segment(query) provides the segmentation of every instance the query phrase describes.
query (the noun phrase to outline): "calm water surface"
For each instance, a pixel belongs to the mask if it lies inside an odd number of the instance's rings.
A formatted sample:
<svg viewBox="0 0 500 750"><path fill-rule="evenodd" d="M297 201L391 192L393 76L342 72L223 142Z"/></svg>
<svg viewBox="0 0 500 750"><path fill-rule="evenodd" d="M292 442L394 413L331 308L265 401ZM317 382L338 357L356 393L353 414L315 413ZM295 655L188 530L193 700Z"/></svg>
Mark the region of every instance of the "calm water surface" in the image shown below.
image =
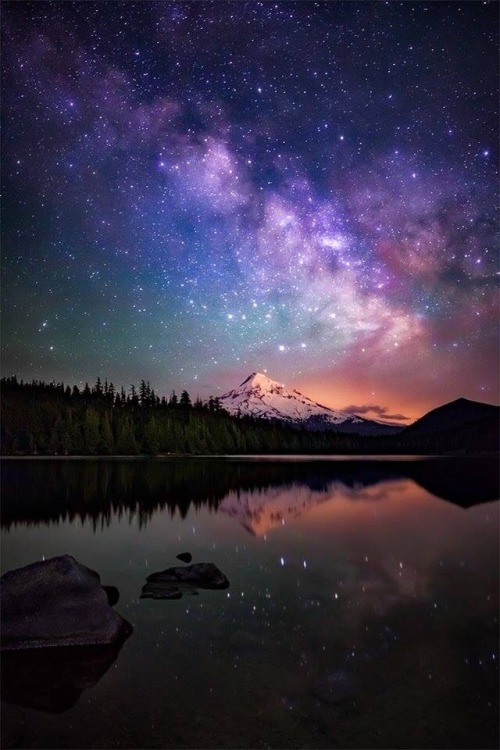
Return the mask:
<svg viewBox="0 0 500 750"><path fill-rule="evenodd" d="M295 460L181 459L160 461L74 460L4 461L2 477L2 572L66 552L99 573L103 583L117 586L121 596L115 607L135 628L119 652L103 663L89 658L29 664L18 661L3 671L3 747L56 748L470 748L498 746L498 470L493 460L333 461ZM176 554L190 551L194 562L214 562L230 579L230 589L162 601L139 598L147 575L178 563ZM24 674L22 691L16 682Z"/></svg>

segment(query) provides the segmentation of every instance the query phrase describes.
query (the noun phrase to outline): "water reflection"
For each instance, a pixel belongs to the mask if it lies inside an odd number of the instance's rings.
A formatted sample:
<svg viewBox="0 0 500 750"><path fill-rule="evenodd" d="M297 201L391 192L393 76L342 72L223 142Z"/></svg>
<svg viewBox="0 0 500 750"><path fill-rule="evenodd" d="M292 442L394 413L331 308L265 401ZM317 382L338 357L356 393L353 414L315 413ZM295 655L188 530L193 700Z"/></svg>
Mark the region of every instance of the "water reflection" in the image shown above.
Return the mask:
<svg viewBox="0 0 500 750"><path fill-rule="evenodd" d="M6 652L2 653L1 688L3 701L24 707L51 713L58 713L66 711L77 703L83 691L93 687L103 676L117 659L125 639L122 639L118 644L94 646L75 646Z"/></svg>
<svg viewBox="0 0 500 750"><path fill-rule="evenodd" d="M53 717L25 712L31 747L165 747L452 748L493 747L498 746L498 503L480 504L499 496L496 461L446 461L301 463L201 460L182 462L5 462L3 552L6 569L42 556L70 551L120 587L120 611L134 626L134 632L113 668L69 712ZM212 560L232 581L229 589L163 603L139 596L147 577L175 563L181 553L186 561Z"/></svg>
<svg viewBox="0 0 500 750"><path fill-rule="evenodd" d="M17 523L33 524L76 519L90 520L95 528L109 524L113 515L123 516L143 527L157 510L168 509L172 517L176 512L185 519L191 506L217 509L230 493L255 493L294 486L306 488L316 495L331 493L332 486L354 490L358 497L362 489L381 485L381 492L385 494L384 482L411 479L432 494L464 507L497 499L499 495L498 461L493 458L485 457L476 459L435 459L404 461L337 460L333 462L317 461L272 461L218 460L118 461L72 460L64 461L4 461L2 476L2 529Z"/></svg>

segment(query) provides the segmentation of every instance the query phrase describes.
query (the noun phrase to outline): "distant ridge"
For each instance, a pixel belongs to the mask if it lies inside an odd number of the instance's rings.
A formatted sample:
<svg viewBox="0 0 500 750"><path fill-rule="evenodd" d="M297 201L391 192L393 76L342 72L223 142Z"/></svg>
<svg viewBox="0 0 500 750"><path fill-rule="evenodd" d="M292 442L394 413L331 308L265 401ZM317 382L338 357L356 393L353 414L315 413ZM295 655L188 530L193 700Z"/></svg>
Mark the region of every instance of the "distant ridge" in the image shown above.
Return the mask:
<svg viewBox="0 0 500 750"><path fill-rule="evenodd" d="M457 428L480 421L499 420L500 407L486 403L470 400L462 397L434 409L424 415L409 426L404 429L402 436L430 435L446 430Z"/></svg>

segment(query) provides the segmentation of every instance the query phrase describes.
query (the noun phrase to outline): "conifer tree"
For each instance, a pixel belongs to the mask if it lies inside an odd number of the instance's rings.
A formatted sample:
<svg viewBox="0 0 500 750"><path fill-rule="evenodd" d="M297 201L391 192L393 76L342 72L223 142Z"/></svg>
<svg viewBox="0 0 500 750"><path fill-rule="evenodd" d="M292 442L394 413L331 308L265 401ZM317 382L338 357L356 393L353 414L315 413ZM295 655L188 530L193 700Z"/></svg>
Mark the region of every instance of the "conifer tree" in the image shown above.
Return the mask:
<svg viewBox="0 0 500 750"><path fill-rule="evenodd" d="M182 390L180 398L179 405L183 407L190 407L191 405L191 399L187 390Z"/></svg>
<svg viewBox="0 0 500 750"><path fill-rule="evenodd" d="M160 436L156 420L153 415L146 425L144 431L143 448L144 452L152 454L158 454L160 442L159 440Z"/></svg>
<svg viewBox="0 0 500 750"><path fill-rule="evenodd" d="M14 452L23 453L33 453L35 445L32 434L26 429L20 429L14 438L13 445Z"/></svg>
<svg viewBox="0 0 500 750"><path fill-rule="evenodd" d="M94 454L96 453L99 441L99 418L97 413L94 409L90 408L85 412L84 429L84 447L86 453Z"/></svg>
<svg viewBox="0 0 500 750"><path fill-rule="evenodd" d="M148 398L148 390L147 385L144 379L142 379L140 384L139 391L139 400L140 404L144 407L146 404L147 406Z"/></svg>
<svg viewBox="0 0 500 750"><path fill-rule="evenodd" d="M114 441L108 412L101 413L100 426L100 434L98 446L99 453L106 454L112 454L114 447Z"/></svg>
<svg viewBox="0 0 500 750"><path fill-rule="evenodd" d="M84 448L84 440L82 435L82 431L80 421L75 419L71 423L69 427L69 442L68 451L74 454L79 454L83 452Z"/></svg>
<svg viewBox="0 0 500 750"><path fill-rule="evenodd" d="M134 384L132 384L130 388L130 400L131 404L135 407L139 405L139 398L138 398L136 389Z"/></svg>
<svg viewBox="0 0 500 750"><path fill-rule="evenodd" d="M122 455L136 455L138 452L138 448L131 423L128 418L125 418L122 423L120 429L117 441L117 452Z"/></svg>

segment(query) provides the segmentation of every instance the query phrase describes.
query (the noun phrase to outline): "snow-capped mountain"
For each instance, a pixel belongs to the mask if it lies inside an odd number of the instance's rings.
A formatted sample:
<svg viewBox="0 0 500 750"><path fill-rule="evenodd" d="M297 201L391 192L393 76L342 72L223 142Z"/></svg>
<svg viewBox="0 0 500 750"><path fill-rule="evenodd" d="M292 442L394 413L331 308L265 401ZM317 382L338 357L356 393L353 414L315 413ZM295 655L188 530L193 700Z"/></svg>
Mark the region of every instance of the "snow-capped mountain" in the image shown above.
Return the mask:
<svg viewBox="0 0 500 750"><path fill-rule="evenodd" d="M349 413L331 409L312 400L295 389L289 391L281 384L260 373L252 373L240 386L219 397L220 405L233 416L238 414L287 423L291 425L303 426L312 430L331 430L361 434L392 434L400 428L365 419Z"/></svg>

